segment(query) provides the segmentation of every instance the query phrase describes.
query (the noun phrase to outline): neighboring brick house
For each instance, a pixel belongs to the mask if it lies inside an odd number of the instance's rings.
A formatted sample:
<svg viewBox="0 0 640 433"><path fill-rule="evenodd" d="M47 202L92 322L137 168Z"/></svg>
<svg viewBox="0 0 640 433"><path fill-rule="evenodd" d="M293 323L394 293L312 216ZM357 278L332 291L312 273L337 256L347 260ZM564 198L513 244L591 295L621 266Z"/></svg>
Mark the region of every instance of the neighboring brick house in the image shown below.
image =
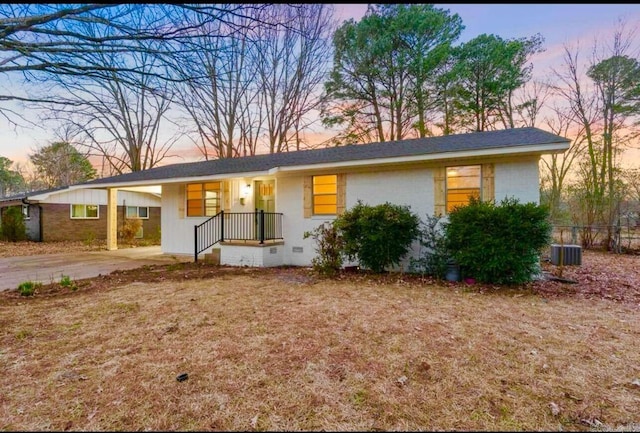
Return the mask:
<svg viewBox="0 0 640 433"><path fill-rule="evenodd" d="M123 189L156 185L162 188L162 224L161 247L164 254L209 254L219 257L220 264L259 266L299 265L308 266L316 254L314 240L304 235L326 221L331 221L361 200L365 204L375 205L387 202L408 206L422 218L435 213L445 215L455 206L467 203L470 196L498 202L509 196L524 202L540 202L539 161L542 155L560 153L569 148L570 140L537 128L512 129L336 147L168 165L88 182L72 188L103 188L107 193L109 210L116 206L115 193ZM111 230L107 238L107 249L117 249L115 230ZM110 228L116 222L110 218Z"/></svg>
<svg viewBox="0 0 640 433"><path fill-rule="evenodd" d="M9 207L20 206L24 212L28 239L34 241L86 241L107 239L107 194L105 190L95 189L83 189L73 190L65 187L55 189L18 194L10 197L0 198L0 222L4 210ZM118 194L117 224L119 237L126 219L141 219L142 229L136 234L136 238L154 240L160 238L161 216L161 199L159 193L121 190Z"/></svg>

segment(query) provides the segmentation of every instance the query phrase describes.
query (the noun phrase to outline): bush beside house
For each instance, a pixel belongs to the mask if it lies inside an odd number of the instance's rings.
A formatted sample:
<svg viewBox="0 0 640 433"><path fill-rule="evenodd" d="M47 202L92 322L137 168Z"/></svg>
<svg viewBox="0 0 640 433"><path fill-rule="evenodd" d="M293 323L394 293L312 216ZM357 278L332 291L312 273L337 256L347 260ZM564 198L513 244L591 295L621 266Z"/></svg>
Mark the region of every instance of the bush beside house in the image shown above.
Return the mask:
<svg viewBox="0 0 640 433"><path fill-rule="evenodd" d="M552 227L549 220L549 212L547 207L530 203L522 204L512 198L506 198L498 206L491 202L484 202L474 199L466 206L455 208L449 215L449 220L445 228L446 246L451 256L461 268L463 275L474 278L477 282L504 284L520 284L530 281L539 271L540 250L549 244Z"/></svg>
<svg viewBox="0 0 640 433"><path fill-rule="evenodd" d="M25 240L27 238L24 217L21 207L13 206L3 210L0 225L0 239L7 241L14 242Z"/></svg>
<svg viewBox="0 0 640 433"><path fill-rule="evenodd" d="M397 264L408 252L412 243L418 241L422 247L421 253L411 260L411 272L443 278L451 259L461 268L464 275L484 283L509 284L519 284L531 281L539 271L539 261L541 250L550 243L551 227L548 208L534 203L521 204L517 199L507 198L499 204L472 199L468 205L456 208L445 218L437 216L428 216L426 221L422 221L406 207L389 204L374 206L365 205L360 202L331 223L326 223L306 235L316 240L318 256L313 261L314 269L326 275L332 275L340 271L344 258L355 260L363 267L379 273Z"/></svg>

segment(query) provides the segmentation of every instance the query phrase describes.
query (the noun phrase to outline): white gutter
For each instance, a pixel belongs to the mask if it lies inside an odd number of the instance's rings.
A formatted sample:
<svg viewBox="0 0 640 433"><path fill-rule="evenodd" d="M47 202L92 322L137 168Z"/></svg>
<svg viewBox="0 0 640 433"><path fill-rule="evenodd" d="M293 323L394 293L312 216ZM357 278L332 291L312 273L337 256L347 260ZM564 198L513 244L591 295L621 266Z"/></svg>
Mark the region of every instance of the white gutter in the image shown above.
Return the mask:
<svg viewBox="0 0 640 433"><path fill-rule="evenodd" d="M553 143L551 144L524 146L516 148L499 148L453 152L443 152L435 154L406 156L396 157L326 163L291 166L275 167L269 170L269 174L273 175L279 172L285 172L344 167L359 167L371 165L382 165L403 163L436 161L450 159L493 156L497 156L519 154L543 154L563 152L569 148L569 143Z"/></svg>
<svg viewBox="0 0 640 433"><path fill-rule="evenodd" d="M269 175L269 171L255 171L253 172L236 172L211 175L182 177L178 178L169 178L150 180L146 180L125 182L103 183L91 185L77 185L69 186L69 190L86 189L94 189L117 188L121 189L129 187L135 187L156 185L182 183L189 182L202 182L228 179L232 177L252 177Z"/></svg>

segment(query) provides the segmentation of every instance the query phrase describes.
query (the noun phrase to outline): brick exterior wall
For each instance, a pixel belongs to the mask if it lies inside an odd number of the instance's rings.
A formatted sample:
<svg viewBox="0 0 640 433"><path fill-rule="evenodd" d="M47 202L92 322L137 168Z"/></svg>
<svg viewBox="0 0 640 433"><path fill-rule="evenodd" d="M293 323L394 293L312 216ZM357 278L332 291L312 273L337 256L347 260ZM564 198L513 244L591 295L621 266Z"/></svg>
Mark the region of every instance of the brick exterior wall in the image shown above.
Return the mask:
<svg viewBox="0 0 640 433"><path fill-rule="evenodd" d="M42 210L42 240L46 242L49 241L60 241L64 240L81 241L93 239L98 239L102 240L106 239L107 227L107 222L106 218L107 212L106 205L100 205L99 214L99 219L72 219L70 216L70 204L41 204ZM161 219L161 211L160 207L149 207L149 218L143 220L143 239L159 239ZM124 207L118 206L117 216L119 233L124 221Z"/></svg>

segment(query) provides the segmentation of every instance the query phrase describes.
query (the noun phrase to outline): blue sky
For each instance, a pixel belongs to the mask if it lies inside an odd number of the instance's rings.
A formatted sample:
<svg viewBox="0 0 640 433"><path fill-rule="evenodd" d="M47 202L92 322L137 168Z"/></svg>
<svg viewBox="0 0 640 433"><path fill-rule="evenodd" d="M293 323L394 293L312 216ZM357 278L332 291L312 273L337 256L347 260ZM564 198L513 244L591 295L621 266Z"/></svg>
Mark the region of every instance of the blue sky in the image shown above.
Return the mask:
<svg viewBox="0 0 640 433"><path fill-rule="evenodd" d="M534 65L533 78L543 78L550 73L552 67L560 67L562 63L562 50L564 45L572 46L579 42L583 54L587 59L595 39L606 42L618 20L624 19L627 29L638 28L638 40L640 40L640 4L597 4L593 5L581 4L436 4L438 8L446 9L460 16L465 27L459 42L465 42L483 33L494 34L505 39L527 37L540 33L545 39L544 46L547 50L532 59ZM28 154L38 147L49 144L54 137L45 131L19 129L15 132L0 119L0 156L5 156L15 161L26 161ZM366 11L367 3L355 4L335 5L338 19L360 19ZM640 56L640 43L638 43L634 55Z"/></svg>

